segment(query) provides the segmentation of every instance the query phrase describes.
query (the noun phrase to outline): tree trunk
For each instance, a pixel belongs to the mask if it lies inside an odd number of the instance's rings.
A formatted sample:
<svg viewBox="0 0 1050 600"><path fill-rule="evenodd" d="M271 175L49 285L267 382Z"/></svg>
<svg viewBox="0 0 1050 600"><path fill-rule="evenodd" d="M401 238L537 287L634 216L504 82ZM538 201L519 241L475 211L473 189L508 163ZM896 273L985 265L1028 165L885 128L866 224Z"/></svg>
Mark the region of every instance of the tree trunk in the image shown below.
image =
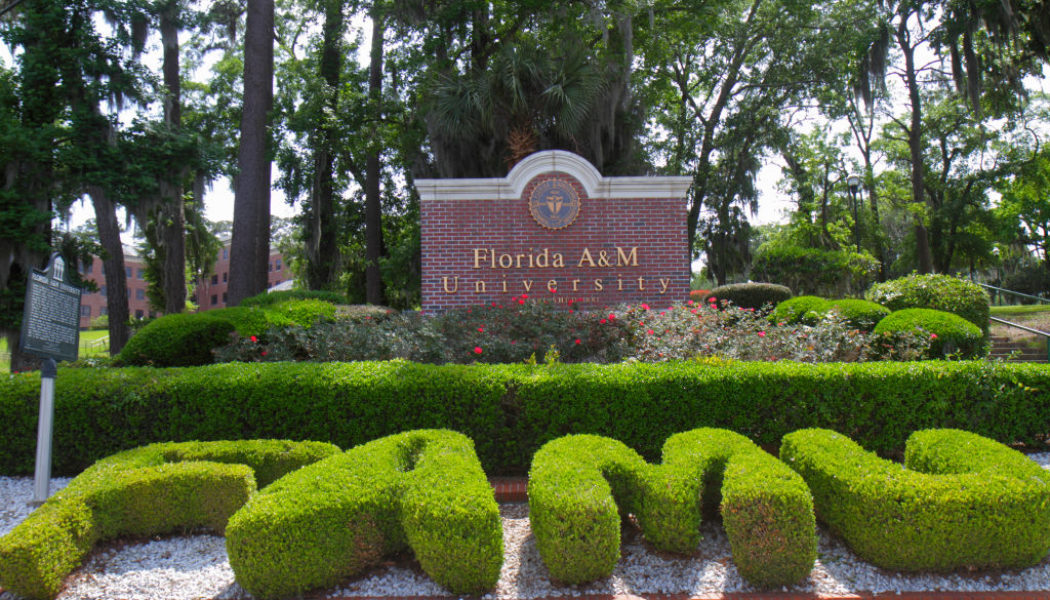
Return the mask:
<svg viewBox="0 0 1050 600"><path fill-rule="evenodd" d="M227 306L236 306L244 299L265 291L267 286L269 249L270 197L269 116L273 99L273 60L274 0L248 0L245 36L244 83L244 98L240 128L241 135L238 162L239 169L234 204L234 218Z"/></svg>
<svg viewBox="0 0 1050 600"><path fill-rule="evenodd" d="M186 173L186 168L174 165L168 171L168 179L160 184L161 202L157 217L158 236L164 252L164 262L162 268L162 285L165 301L164 313L170 314L185 311L186 291L185 266L185 224L184 205L181 182ZM179 50L177 19L178 4L177 0L161 11L160 27L163 51L163 71L166 90L164 101L164 116L166 125L175 133L181 128Z"/></svg>
<svg viewBox="0 0 1050 600"><path fill-rule="evenodd" d="M374 124L372 130L366 162L365 207L366 265L365 271L366 281L366 302L372 304L384 304L383 284L379 264L382 251L382 233L380 187L380 144L378 140L378 122L382 115L381 98L384 24L382 15L374 8L372 12L372 39L369 72L369 102Z"/></svg>
<svg viewBox="0 0 1050 600"><path fill-rule="evenodd" d="M336 133L330 123L329 114L337 114L342 63L341 36L343 32L343 0L329 0L325 5L325 23L323 31L322 51L319 72L325 84L325 92L328 96L325 104L326 110L319 117L314 152L314 175L305 241L305 252L307 260L306 277L308 289L327 289L335 282L338 251L336 240L336 230L333 185L335 158L332 146Z"/></svg>
<svg viewBox="0 0 1050 600"><path fill-rule="evenodd" d="M100 241L106 255L103 259L104 280L107 290L106 297L107 305L110 355L117 355L129 339L128 323L129 319L128 296L124 258L119 226L113 203L101 188L92 185L87 191L93 202Z"/></svg>
<svg viewBox="0 0 1050 600"><path fill-rule="evenodd" d="M907 28L910 12L901 12L897 32L897 41L905 57L906 79L911 107L911 116L908 134L911 168L912 198L913 202L924 202L924 167L922 153L922 109L915 62L914 49L911 45ZM920 216L915 224L916 244L916 252L919 273L932 273L932 259L927 228Z"/></svg>

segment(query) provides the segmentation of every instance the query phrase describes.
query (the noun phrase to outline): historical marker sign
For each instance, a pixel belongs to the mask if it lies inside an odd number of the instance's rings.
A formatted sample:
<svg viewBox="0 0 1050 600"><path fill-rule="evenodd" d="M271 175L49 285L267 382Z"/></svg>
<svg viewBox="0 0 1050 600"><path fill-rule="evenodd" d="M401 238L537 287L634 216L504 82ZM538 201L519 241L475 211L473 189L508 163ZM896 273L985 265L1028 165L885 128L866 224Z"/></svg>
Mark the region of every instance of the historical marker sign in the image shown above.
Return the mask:
<svg viewBox="0 0 1050 600"><path fill-rule="evenodd" d="M33 270L28 280L21 334L21 349L27 353L44 358L73 361L78 357L81 288L73 285L67 280L64 261L57 253L52 256L46 271Z"/></svg>

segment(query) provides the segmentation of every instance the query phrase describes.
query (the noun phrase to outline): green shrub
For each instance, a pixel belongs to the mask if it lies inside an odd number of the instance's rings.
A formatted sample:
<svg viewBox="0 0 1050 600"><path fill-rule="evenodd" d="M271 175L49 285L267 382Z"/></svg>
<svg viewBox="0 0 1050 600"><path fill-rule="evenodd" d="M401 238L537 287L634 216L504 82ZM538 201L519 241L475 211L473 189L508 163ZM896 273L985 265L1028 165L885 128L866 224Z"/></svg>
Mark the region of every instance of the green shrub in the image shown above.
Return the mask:
<svg viewBox="0 0 1050 600"><path fill-rule="evenodd" d="M1041 263L1023 267L1006 277L1001 285L1006 289L1034 296L1047 296L1050 292L1050 271ZM1018 302L1022 304L1033 304L1036 300L1010 295L1006 295L1010 302Z"/></svg>
<svg viewBox="0 0 1050 600"><path fill-rule="evenodd" d="M849 326L862 331L872 331L879 322L892 312L885 307L871 301L856 299L839 299L837 300L830 300L819 310L813 310L821 316L831 311L837 313Z"/></svg>
<svg viewBox="0 0 1050 600"><path fill-rule="evenodd" d="M1050 370L1046 366L982 361L951 361L798 364L790 362L762 363L741 361L554 365L429 365L396 361L351 363L231 363L192 368L61 369L55 383L54 473L75 475L100 457L153 442L255 438L309 439L330 442L345 448L411 429L448 427L475 439L479 457L489 474L525 474L534 452L546 442L571 433L595 433L622 441L650 461L659 460L662 442L674 433L701 427L717 427L737 431L761 445L776 445L784 434L809 426L847 431L861 444L884 455L900 454L910 432L930 427L960 428L1007 443L1042 444L1050 418ZM4 423L4 443L0 445L0 475L24 475L33 473L40 380L37 373L0 376L0 423Z"/></svg>
<svg viewBox="0 0 1050 600"><path fill-rule="evenodd" d="M339 451L338 447L314 442L247 441L199 443L160 443L116 454L95 463L53 496L0 541L0 586L26 598L54 598L60 591L64 577L74 570L97 542L126 535L147 536L205 526L221 534L229 517L255 492L257 479L263 485L293 470Z"/></svg>
<svg viewBox="0 0 1050 600"><path fill-rule="evenodd" d="M719 506L737 567L749 582L762 586L793 585L811 572L816 556L816 539L812 500L804 483L790 469L737 433L715 429L700 429L671 436L663 447L663 465L649 465L635 452L617 440L591 435L566 436L547 443L535 455L529 477L530 520L537 548L553 579L568 583L585 583L611 574L620 555L621 514L633 514L647 541L660 550L681 553L694 553L700 541L699 527L705 502ZM703 482L714 482L712 489L704 490Z"/></svg>
<svg viewBox="0 0 1050 600"><path fill-rule="evenodd" d="M336 312L335 304L319 299L299 299L297 300L290 300L270 305L267 311L268 318L276 325L286 326L291 325L308 329L320 321L330 321L334 319Z"/></svg>
<svg viewBox="0 0 1050 600"><path fill-rule="evenodd" d="M294 289L270 292L264 292L241 301L240 306L244 307L253 306L265 307L291 300L316 299L335 304L348 304L347 299L339 293L322 290L308 290Z"/></svg>
<svg viewBox="0 0 1050 600"><path fill-rule="evenodd" d="M1050 474L1025 456L998 443L970 433L954 430L918 431L909 438L903 467L867 452L847 437L829 430L811 429L786 435L781 446L781 459L801 474L812 491L817 515L861 557L883 568L911 571L1025 567L1039 563L1050 549Z"/></svg>
<svg viewBox="0 0 1050 600"><path fill-rule="evenodd" d="M911 308L923 308L939 310L955 314L974 324L987 335L989 323L989 299L987 293L978 285L967 280L945 275L928 274L926 275L913 275L873 285L866 293L865 298L882 305L893 311Z"/></svg>
<svg viewBox="0 0 1050 600"><path fill-rule="evenodd" d="M271 320L267 310L257 307L248 307L240 306L211 310L204 313L209 316L226 320L233 324L236 331L241 337L260 336L275 324ZM282 322L287 320L281 318Z"/></svg>
<svg viewBox="0 0 1050 600"><path fill-rule="evenodd" d="M913 308L893 312L881 320L873 331L877 334L887 334L921 330L929 333L931 339L930 356L936 358L957 354L964 358L973 358L983 355L985 351L985 341L980 329L959 316L942 311L930 309Z"/></svg>
<svg viewBox="0 0 1050 600"><path fill-rule="evenodd" d="M213 363L212 349L228 344L235 327L229 320L210 316L206 313L167 315L156 319L131 337L119 354L119 362L129 365L149 365L162 367L175 366L196 366Z"/></svg>
<svg viewBox="0 0 1050 600"><path fill-rule="evenodd" d="M812 312L816 313L822 310L827 304L827 300L817 296L804 295L791 298L778 303L768 318L770 323L780 323L791 325L806 322L811 325L815 320L806 319L806 315Z"/></svg>
<svg viewBox="0 0 1050 600"><path fill-rule="evenodd" d="M791 289L785 286L771 283L741 283L719 286L710 291L704 301L709 301L712 297L716 298L720 306L724 306L727 302L737 307L746 308L761 309L768 304L774 306L785 300L789 299L792 295Z"/></svg>
<svg viewBox="0 0 1050 600"><path fill-rule="evenodd" d="M230 519L226 531L229 559L238 583L256 598L273 598L297 595L314 588L330 586L379 563L386 556L411 548L426 574L455 593L483 593L496 585L503 559L501 522L494 496L468 437L450 431L420 430L383 438L329 458L284 477L258 494Z"/></svg>
<svg viewBox="0 0 1050 600"><path fill-rule="evenodd" d="M859 253L849 250L833 251L781 243L765 243L757 249L751 269L752 277L783 283L799 294L830 297L859 294L876 278L879 268L879 261L867 252Z"/></svg>

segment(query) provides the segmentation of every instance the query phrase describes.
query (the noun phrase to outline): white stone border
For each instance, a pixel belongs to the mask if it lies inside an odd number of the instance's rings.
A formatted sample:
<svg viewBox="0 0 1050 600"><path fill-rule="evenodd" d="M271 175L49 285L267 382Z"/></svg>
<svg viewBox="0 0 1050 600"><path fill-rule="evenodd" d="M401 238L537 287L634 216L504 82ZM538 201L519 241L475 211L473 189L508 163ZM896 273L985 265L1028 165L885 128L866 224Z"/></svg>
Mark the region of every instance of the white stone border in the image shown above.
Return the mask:
<svg viewBox="0 0 1050 600"><path fill-rule="evenodd" d="M418 179L415 183L422 202L438 200L499 200L520 198L527 184L538 175L549 173L563 173L572 176L579 181L590 198L618 199L629 198L684 198L692 182L692 178L688 176L659 176L603 177L593 165L578 155L563 150L548 150L532 154L516 164L505 178L441 179Z"/></svg>

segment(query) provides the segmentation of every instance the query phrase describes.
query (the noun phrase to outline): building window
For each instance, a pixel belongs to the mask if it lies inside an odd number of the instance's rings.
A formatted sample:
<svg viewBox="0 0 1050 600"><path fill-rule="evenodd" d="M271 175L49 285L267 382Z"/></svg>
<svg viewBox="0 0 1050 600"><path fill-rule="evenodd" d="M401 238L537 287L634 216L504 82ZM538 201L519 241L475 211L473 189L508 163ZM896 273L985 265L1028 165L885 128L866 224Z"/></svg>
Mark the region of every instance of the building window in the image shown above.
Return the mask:
<svg viewBox="0 0 1050 600"><path fill-rule="evenodd" d="M138 269L137 270L137 279L142 280L144 279L144 269L140 268Z"/></svg>
<svg viewBox="0 0 1050 600"><path fill-rule="evenodd" d="M223 248L222 255L222 257L224 260L229 258L228 254L228 250L227 248Z"/></svg>
<svg viewBox="0 0 1050 600"><path fill-rule="evenodd" d="M272 262L268 264L268 268L269 272L272 272L274 270L274 266Z"/></svg>
<svg viewBox="0 0 1050 600"><path fill-rule="evenodd" d="M87 317L85 318L90 318L91 314L91 306L87 305L82 305L80 314L82 318Z"/></svg>
<svg viewBox="0 0 1050 600"><path fill-rule="evenodd" d="M218 304L218 296L213 294L211 297L211 305L215 306L216 305Z"/></svg>
<svg viewBox="0 0 1050 600"><path fill-rule="evenodd" d="M144 311L141 309L137 309L135 312L135 318L138 319L142 319L144 316Z"/></svg>
<svg viewBox="0 0 1050 600"><path fill-rule="evenodd" d="M107 296L107 289L104 285L100 287L99 292L103 297Z"/></svg>
<svg viewBox="0 0 1050 600"><path fill-rule="evenodd" d="M141 288L136 290L136 299L139 300L144 300L145 298L145 293L144 289L141 289Z"/></svg>
<svg viewBox="0 0 1050 600"><path fill-rule="evenodd" d="M218 284L218 276L217 274L213 274L211 280L211 282L214 286L214 284Z"/></svg>
<svg viewBox="0 0 1050 600"><path fill-rule="evenodd" d="M223 292L222 297L222 301L225 305L228 302L227 293L228 292Z"/></svg>
<svg viewBox="0 0 1050 600"><path fill-rule="evenodd" d="M126 277L130 279L133 275L133 271L132 267L127 267L125 268L126 272Z"/></svg>
<svg viewBox="0 0 1050 600"><path fill-rule="evenodd" d="M106 306L100 308L100 313L99 311L100 316L104 316L108 314L108 307L104 307Z"/></svg>
<svg viewBox="0 0 1050 600"><path fill-rule="evenodd" d="M282 269L281 259L276 259L275 263L276 265L276 270L279 271Z"/></svg>
<svg viewBox="0 0 1050 600"><path fill-rule="evenodd" d="M83 274L91 274L93 270L93 260L83 265Z"/></svg>
<svg viewBox="0 0 1050 600"><path fill-rule="evenodd" d="M222 275L222 279L223 283L226 283L228 280L228 273L224 272Z"/></svg>

